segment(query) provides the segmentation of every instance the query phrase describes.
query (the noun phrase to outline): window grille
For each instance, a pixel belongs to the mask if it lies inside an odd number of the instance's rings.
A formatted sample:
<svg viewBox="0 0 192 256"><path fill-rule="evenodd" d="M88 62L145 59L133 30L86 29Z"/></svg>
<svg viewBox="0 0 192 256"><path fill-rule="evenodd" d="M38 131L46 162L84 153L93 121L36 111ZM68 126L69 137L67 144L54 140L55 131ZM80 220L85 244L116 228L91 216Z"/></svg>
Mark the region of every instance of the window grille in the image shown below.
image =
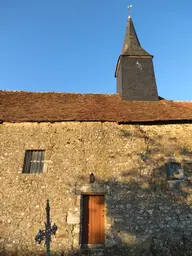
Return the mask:
<svg viewBox="0 0 192 256"><path fill-rule="evenodd" d="M23 173L41 173L43 171L44 161L44 150L26 150L25 155L23 171Z"/></svg>

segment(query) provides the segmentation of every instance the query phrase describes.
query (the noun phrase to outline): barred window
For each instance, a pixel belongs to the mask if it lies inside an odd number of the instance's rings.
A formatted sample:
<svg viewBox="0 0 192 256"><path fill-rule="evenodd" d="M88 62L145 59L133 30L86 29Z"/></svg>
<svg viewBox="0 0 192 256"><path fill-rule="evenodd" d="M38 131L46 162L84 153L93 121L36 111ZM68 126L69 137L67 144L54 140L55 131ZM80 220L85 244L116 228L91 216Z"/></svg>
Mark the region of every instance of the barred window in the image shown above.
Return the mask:
<svg viewBox="0 0 192 256"><path fill-rule="evenodd" d="M25 156L23 169L23 173L41 173L43 171L44 161L44 150L26 150L25 152Z"/></svg>

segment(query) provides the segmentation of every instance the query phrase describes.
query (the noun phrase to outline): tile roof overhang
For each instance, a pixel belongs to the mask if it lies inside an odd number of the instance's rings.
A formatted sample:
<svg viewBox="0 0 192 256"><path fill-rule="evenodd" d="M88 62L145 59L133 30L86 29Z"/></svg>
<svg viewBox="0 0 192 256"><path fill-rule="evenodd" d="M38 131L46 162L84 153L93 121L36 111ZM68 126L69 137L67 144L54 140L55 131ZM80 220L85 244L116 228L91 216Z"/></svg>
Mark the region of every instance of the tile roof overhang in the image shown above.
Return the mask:
<svg viewBox="0 0 192 256"><path fill-rule="evenodd" d="M164 122L170 122L192 121L192 102L180 102L165 100L164 99L157 101L122 101L121 97L117 94L86 94L62 93L46 92L48 93L17 91L0 91L0 122L51 122L74 121L100 121L105 122L105 121L121 123L141 123Z"/></svg>

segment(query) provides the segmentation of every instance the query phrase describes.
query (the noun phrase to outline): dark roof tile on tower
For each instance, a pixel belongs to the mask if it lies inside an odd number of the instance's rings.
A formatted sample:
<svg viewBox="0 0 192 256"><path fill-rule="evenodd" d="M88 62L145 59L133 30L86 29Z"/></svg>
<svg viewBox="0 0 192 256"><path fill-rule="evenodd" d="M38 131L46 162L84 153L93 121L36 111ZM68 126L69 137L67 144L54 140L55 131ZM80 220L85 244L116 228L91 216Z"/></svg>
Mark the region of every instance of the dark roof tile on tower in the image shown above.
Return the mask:
<svg viewBox="0 0 192 256"><path fill-rule="evenodd" d="M154 57L141 47L136 31L131 17L129 15L128 19L124 41L122 52L118 59L115 72L115 77L117 77L118 76L119 68L122 56L137 56L145 58L152 58Z"/></svg>
<svg viewBox="0 0 192 256"><path fill-rule="evenodd" d="M129 15L126 30L125 38L124 39L124 43L122 51L122 55L140 56L151 56L150 54L141 47L137 34L132 20L130 16Z"/></svg>

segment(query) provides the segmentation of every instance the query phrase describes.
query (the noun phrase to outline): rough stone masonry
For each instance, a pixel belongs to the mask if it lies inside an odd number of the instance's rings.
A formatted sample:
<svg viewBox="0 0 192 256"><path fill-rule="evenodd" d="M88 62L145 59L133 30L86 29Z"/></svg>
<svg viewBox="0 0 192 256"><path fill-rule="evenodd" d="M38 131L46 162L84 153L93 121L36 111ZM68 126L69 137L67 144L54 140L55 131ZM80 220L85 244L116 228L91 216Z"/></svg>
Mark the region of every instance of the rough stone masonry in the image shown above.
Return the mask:
<svg viewBox="0 0 192 256"><path fill-rule="evenodd" d="M192 189L191 182L192 160L192 124L142 125L120 125L110 122L60 122L56 123L4 123L0 125L0 224L0 255L45 255L45 248L43 244L39 245L35 243L34 238L40 228L44 229L46 199L50 200L52 222L58 223L58 231L56 237L52 238L51 247L52 255L78 255L85 253L92 255L88 252L81 251L81 219L82 213L81 200L83 192L92 193L103 193L105 197L105 244L101 250L93 250L93 255L192 255ZM45 162L43 172L39 174L26 174L22 173L25 151L31 149L45 149ZM167 174L167 163L176 162L180 164L183 171L183 179L169 180ZM89 176L90 172L94 173L96 179L94 184L89 184Z"/></svg>

